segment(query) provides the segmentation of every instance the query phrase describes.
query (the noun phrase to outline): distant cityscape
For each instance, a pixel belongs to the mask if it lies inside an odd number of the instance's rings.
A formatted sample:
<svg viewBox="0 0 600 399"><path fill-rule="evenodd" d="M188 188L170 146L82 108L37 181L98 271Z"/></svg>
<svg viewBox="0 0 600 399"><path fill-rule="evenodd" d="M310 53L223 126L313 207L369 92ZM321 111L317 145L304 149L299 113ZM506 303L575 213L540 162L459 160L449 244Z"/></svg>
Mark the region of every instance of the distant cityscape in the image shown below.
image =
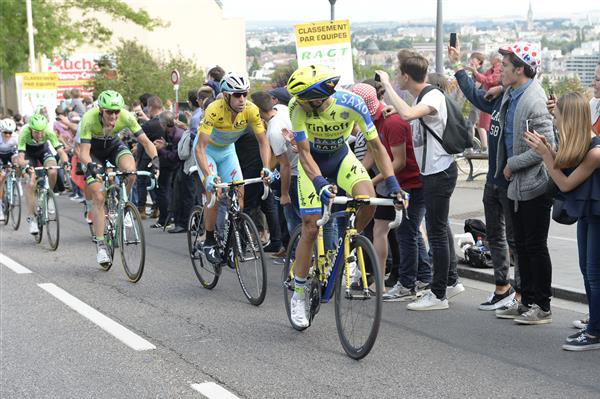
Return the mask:
<svg viewBox="0 0 600 399"><path fill-rule="evenodd" d="M600 60L600 11L564 18L536 19L530 2L528 13L520 18L463 22L444 22L445 49L450 32L457 32L460 40L461 50L465 59L471 52L478 51L487 56L497 51L500 46L516 41L528 41L538 46L542 51L542 62L541 75L551 83L567 78L578 78L583 87L589 87L592 83L595 67ZM397 68L396 53L401 48L411 48L428 58L433 68L435 64L435 22L399 23L390 22L354 23L350 21L351 26L353 55L356 65L363 67L379 66L392 71ZM269 81L275 69L279 66L289 65L296 59L293 23L266 23L249 23L247 27L247 63L252 80Z"/></svg>

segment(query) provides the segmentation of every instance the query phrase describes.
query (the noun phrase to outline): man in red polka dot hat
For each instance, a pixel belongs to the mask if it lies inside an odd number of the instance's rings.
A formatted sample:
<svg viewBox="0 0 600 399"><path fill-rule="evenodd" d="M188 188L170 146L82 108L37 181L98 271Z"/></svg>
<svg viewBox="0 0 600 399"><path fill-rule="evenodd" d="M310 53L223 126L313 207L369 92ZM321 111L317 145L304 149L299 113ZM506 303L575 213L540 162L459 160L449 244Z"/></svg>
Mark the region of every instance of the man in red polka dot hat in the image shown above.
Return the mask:
<svg viewBox="0 0 600 399"><path fill-rule="evenodd" d="M545 324L552 322L552 314L550 306L552 265L548 250L547 241L552 201L546 194L548 176L541 158L528 147L524 139L525 130L543 135L550 145L554 145L554 137L551 117L545 106L546 100L545 92L535 77L541 62L539 47L527 42L519 42L510 46L500 48L499 52L503 55L501 70L501 81L506 90L503 96L499 112L491 117L500 121L500 128L498 132L497 175L502 171L507 183L508 211L513 227L513 238L515 242L521 281L521 289L515 297L516 301L496 311L496 316L505 319L514 319L518 324L533 325Z"/></svg>

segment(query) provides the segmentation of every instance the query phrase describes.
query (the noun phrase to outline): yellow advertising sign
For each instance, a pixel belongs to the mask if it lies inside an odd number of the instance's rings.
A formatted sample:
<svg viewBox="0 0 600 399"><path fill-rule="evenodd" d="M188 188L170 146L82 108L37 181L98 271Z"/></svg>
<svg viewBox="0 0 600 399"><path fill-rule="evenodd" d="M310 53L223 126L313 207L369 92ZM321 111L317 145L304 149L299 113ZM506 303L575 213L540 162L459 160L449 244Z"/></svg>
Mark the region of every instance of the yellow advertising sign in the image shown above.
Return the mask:
<svg viewBox="0 0 600 399"><path fill-rule="evenodd" d="M57 90L58 84L58 75L55 73L17 73L16 75L22 77L22 90Z"/></svg>
<svg viewBox="0 0 600 399"><path fill-rule="evenodd" d="M296 47L302 47L315 46L342 43L349 43L351 38L350 35L350 31L349 20L337 20L335 21L327 21L304 24L300 24L294 25L296 40Z"/></svg>

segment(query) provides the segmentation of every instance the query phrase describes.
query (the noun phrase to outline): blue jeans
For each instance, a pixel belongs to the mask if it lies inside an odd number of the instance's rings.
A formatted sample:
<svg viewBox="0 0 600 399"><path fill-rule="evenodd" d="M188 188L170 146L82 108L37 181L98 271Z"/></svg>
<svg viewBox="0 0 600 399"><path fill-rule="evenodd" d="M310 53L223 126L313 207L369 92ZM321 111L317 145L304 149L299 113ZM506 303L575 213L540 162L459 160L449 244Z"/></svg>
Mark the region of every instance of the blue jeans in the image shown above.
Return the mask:
<svg viewBox="0 0 600 399"><path fill-rule="evenodd" d="M297 176L290 176L290 182L289 193L291 202L283 207L283 211L285 216L288 232L291 237L296 227L301 223L301 219L299 207L299 202L297 188Z"/></svg>
<svg viewBox="0 0 600 399"><path fill-rule="evenodd" d="M432 175L422 175L423 190L426 212L426 218L427 231L433 256L433 275L431 289L438 299L445 298L447 286L453 285L458 281L457 266L457 260L455 255L453 235L448 222L450 199L456 185L457 177L457 168L456 163L452 163L446 170Z"/></svg>
<svg viewBox="0 0 600 399"><path fill-rule="evenodd" d="M596 336L600 336L600 245L600 217L584 217L579 219L577 226L577 238L580 269L583 275L584 282L589 308L590 317L587 332L591 335Z"/></svg>
<svg viewBox="0 0 600 399"><path fill-rule="evenodd" d="M414 288L417 279L424 282L431 282L431 267L423 257L429 258L426 254L424 242L419 230L419 227L425 215L425 201L422 188L408 189L407 191L410 195L410 204L405 215L400 225L396 231L397 238L400 248L400 260L398 274L398 279L403 286L407 288Z"/></svg>

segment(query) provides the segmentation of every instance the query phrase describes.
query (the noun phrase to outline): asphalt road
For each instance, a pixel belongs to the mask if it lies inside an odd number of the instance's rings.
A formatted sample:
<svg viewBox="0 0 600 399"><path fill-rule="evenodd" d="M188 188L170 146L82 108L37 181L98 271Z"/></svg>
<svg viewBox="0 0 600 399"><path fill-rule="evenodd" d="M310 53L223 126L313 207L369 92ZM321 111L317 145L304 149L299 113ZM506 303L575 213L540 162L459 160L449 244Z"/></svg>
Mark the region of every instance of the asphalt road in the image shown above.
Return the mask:
<svg viewBox="0 0 600 399"><path fill-rule="evenodd" d="M345 355L337 337L332 304L323 305L312 327L301 334L290 327L285 314L280 285L281 265L268 264L268 296L259 308L246 302L234 273L227 269L214 291L203 289L196 279L190 263L184 234L174 235L146 228L147 260L145 273L138 284L127 283L119 260L108 273L101 271L95 263L95 251L81 217L80 205L60 197L61 241L58 251L49 252L46 238L37 246L23 227L17 232L0 227L0 252L32 272L16 274L17 266L0 266L0 398L234 398L339 398L375 397L380 398L424 397L445 398L566 398L600 398L598 371L600 352L571 353L560 350L565 337L575 331L569 325L585 311L585 306L555 300L553 323L545 326L519 326L476 309L492 286L466 280L467 291L451 300L450 310L431 312L407 312L404 303L385 303L380 333L373 351L364 359L356 362ZM126 329L154 349L137 351L58 299L57 292L65 292L83 302L84 314L99 312Z"/></svg>

